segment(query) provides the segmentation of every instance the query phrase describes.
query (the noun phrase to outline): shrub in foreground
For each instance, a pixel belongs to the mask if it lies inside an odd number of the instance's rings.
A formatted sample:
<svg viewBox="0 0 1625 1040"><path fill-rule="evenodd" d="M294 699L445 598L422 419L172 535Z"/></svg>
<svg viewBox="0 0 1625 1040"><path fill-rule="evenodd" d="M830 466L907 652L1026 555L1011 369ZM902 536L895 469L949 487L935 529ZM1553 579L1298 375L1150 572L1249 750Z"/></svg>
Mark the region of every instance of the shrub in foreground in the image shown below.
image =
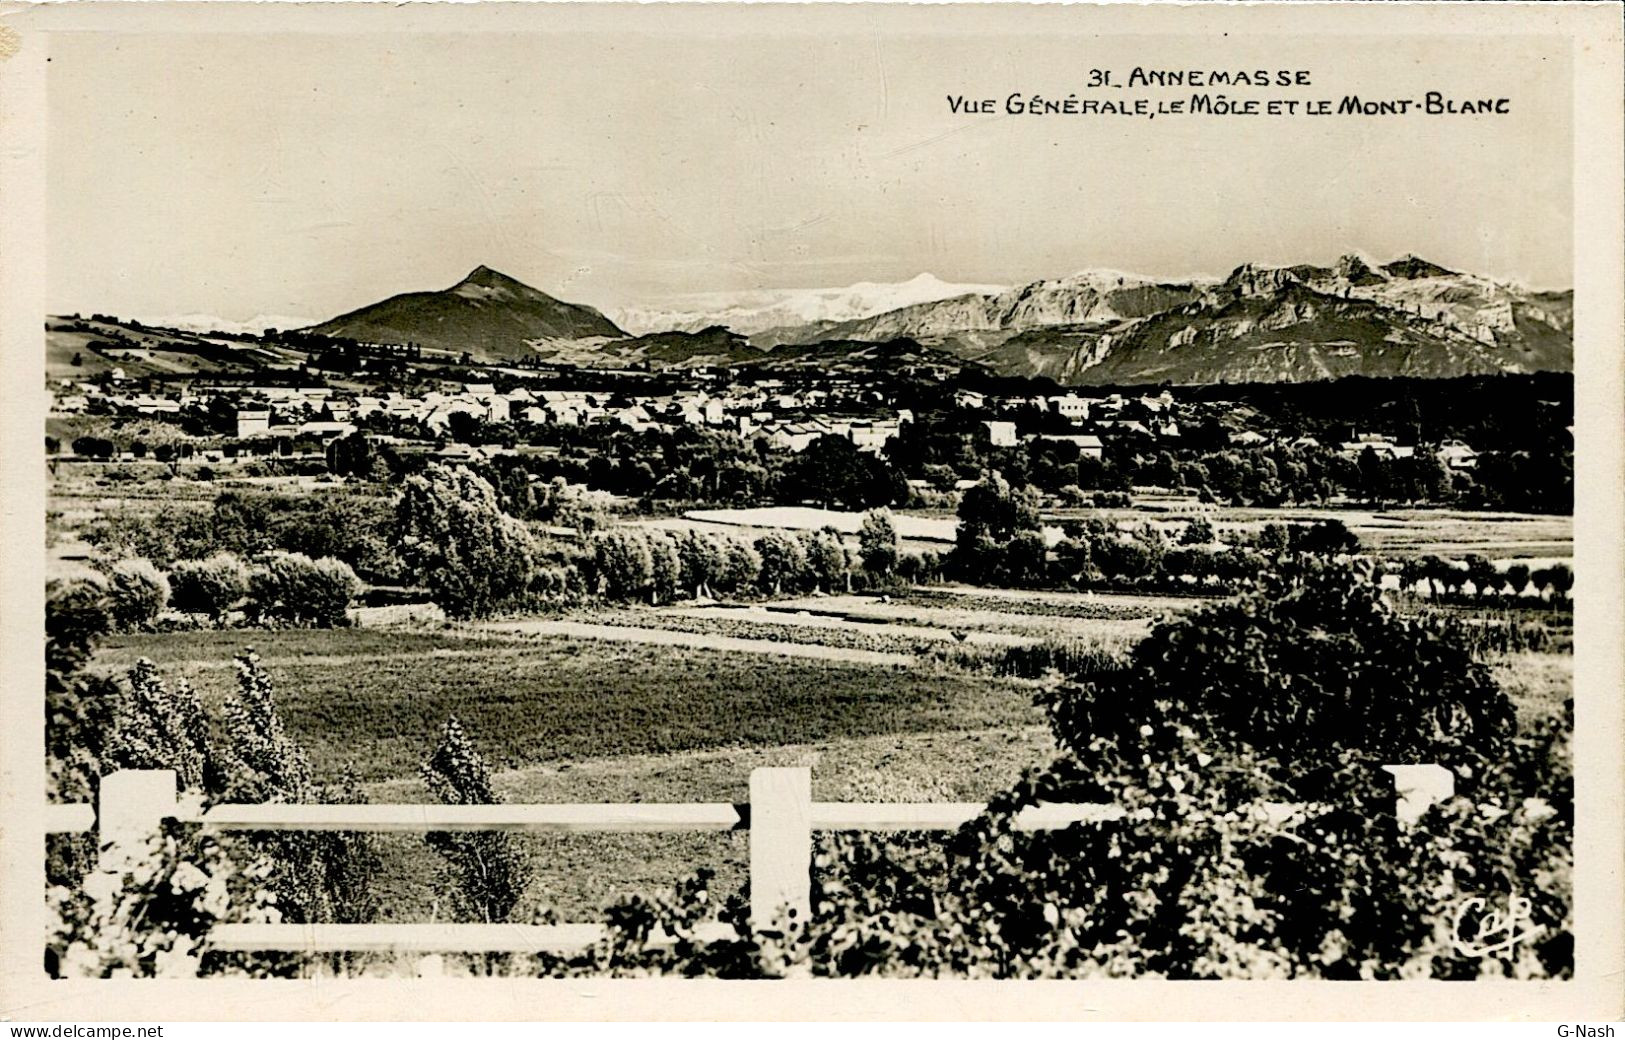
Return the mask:
<svg viewBox="0 0 1625 1040"><path fill-rule="evenodd" d="M446 870L437 882L437 888L446 894L456 920L490 923L510 920L531 878L527 861L513 835L500 832L435 831L427 834L425 840L445 860ZM501 801L491 784L487 765L455 716L444 724L438 745L420 769L420 776L436 798L450 805L491 805Z"/></svg>

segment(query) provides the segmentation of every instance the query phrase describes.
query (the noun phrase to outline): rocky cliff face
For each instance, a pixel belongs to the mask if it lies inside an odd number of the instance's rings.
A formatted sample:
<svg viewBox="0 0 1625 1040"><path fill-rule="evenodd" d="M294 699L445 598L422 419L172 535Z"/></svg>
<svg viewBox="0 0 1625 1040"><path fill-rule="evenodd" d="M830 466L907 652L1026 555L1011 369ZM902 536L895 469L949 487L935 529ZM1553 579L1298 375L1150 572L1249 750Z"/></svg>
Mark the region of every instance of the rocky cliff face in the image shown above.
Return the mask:
<svg viewBox="0 0 1625 1040"><path fill-rule="evenodd" d="M1144 316L1189 300L1197 294L1190 285L1164 285L1116 272L1085 272L1070 278L1032 282L996 293L964 295L940 301L923 303L852 321L776 329L751 339L761 345L814 342L821 339L836 338L876 341L894 338L944 336L967 332L1020 331L1027 329L1119 320Z"/></svg>

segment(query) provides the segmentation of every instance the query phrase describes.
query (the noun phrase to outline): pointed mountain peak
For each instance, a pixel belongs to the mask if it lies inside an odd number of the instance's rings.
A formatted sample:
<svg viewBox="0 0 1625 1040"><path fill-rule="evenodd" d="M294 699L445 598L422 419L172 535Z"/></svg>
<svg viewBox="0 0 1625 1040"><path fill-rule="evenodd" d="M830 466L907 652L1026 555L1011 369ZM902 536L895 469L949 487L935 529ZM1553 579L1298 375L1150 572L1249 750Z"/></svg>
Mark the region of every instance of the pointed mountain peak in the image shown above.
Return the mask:
<svg viewBox="0 0 1625 1040"><path fill-rule="evenodd" d="M1366 258L1356 253L1347 253L1340 257L1334 269L1336 277L1353 285L1366 285L1386 281L1384 275L1373 269Z"/></svg>
<svg viewBox="0 0 1625 1040"><path fill-rule="evenodd" d="M483 360L506 360L530 356L537 340L624 339L625 333L591 307L561 301L482 264L461 281L445 290L401 293L313 326L312 332L383 343L415 342L429 348L471 354Z"/></svg>
<svg viewBox="0 0 1625 1040"><path fill-rule="evenodd" d="M531 288L520 281L482 264L473 269L458 285L463 286L472 285L487 288Z"/></svg>

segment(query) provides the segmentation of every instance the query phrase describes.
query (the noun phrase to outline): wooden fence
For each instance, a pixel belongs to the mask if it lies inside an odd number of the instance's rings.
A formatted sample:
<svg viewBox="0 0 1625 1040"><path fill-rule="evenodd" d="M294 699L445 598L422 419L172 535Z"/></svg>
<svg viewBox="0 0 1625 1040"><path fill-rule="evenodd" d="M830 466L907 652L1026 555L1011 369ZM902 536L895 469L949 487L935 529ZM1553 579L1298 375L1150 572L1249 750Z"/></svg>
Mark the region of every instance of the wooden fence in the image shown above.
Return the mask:
<svg viewBox="0 0 1625 1040"><path fill-rule="evenodd" d="M812 801L808 768L756 768L749 777L749 803L455 804L222 804L197 813L180 804L172 770L124 770L102 778L98 804L48 805L45 830L55 834L97 830L105 862L129 863L165 819L191 820L212 832L298 830L389 832L469 831L566 832L748 831L751 921L763 928L787 907L804 920L809 915L813 831L953 831L982 813L981 803L861 803ZM210 937L215 948L234 951L450 953L487 952L573 952L590 946L605 935L600 925L436 924L227 924L217 925ZM1401 822L1412 822L1430 805L1453 794L1453 775L1438 765L1387 765ZM1041 830L1121 817L1121 809L1111 804L1041 804L1024 809L1016 818L1017 829ZM699 930L701 940L724 939L733 933L724 925ZM1270 805L1266 810L1282 820L1297 811L1296 805Z"/></svg>

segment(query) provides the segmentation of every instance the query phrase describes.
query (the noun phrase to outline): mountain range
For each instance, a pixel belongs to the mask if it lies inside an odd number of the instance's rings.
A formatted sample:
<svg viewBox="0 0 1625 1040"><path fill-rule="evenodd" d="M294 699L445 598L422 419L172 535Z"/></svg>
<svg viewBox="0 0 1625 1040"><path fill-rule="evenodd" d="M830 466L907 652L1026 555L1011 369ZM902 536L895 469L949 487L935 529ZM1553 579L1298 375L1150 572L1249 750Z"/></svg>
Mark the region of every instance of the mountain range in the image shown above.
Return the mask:
<svg viewBox="0 0 1625 1040"><path fill-rule="evenodd" d="M905 336L1006 374L1047 376L1063 383L1298 381L1355 374L1433 376L1572 369L1572 292L1537 292L1453 270L1410 255L1380 266L1350 254L1331 267L1241 265L1223 280L1165 283L1112 272L1084 272L1068 278L1035 282L994 293L913 306L853 321L772 331L773 343L809 342L829 338L874 341Z"/></svg>
<svg viewBox="0 0 1625 1040"><path fill-rule="evenodd" d="M566 303L482 266L447 291L403 294L314 326L314 332L372 341L410 342L498 361L532 355L567 364L670 367L739 364L797 367L844 352L882 364L888 352L865 350L863 344L904 343L903 354L973 364L1004 375L1047 376L1067 385L1316 380L1348 375L1424 377L1572 369L1572 291L1534 291L1407 256L1380 265L1351 253L1331 266L1241 264L1224 279L1161 280L1099 269L1008 288L956 285L926 275L895 285L864 283L843 289L696 295L669 302L674 306L614 311L619 323L588 306Z"/></svg>

